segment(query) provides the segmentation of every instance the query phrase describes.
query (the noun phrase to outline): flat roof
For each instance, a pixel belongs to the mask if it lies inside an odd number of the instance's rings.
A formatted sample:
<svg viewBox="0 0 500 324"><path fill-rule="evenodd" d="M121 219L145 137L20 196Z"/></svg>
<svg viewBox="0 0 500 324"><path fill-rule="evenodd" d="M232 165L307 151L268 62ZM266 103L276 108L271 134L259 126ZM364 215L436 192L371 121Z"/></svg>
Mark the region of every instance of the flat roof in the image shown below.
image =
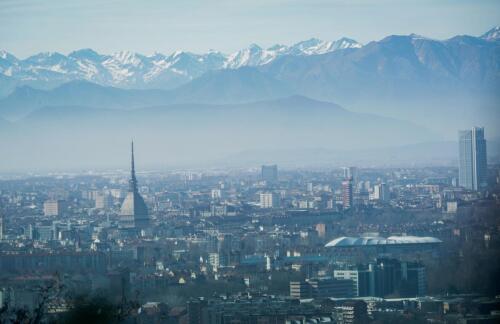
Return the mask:
<svg viewBox="0 0 500 324"><path fill-rule="evenodd" d="M379 237L340 237L333 240L326 244L325 247L346 247L369 246L392 245L422 244L438 244L443 242L437 238L431 237L405 236L391 236L387 238Z"/></svg>

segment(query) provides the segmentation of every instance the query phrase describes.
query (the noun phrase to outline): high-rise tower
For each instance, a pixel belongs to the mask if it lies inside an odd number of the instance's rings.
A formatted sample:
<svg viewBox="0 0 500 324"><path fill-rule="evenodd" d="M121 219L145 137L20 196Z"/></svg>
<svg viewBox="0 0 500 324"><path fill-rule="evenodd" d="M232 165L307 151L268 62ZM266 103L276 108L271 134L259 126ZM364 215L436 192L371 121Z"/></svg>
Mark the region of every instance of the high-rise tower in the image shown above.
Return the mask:
<svg viewBox="0 0 500 324"><path fill-rule="evenodd" d="M261 170L261 179L269 182L274 182L278 181L278 166L276 165L262 165Z"/></svg>
<svg viewBox="0 0 500 324"><path fill-rule="evenodd" d="M353 189L352 178L346 178L342 183L342 201L343 207L344 209L348 209L352 207L353 205Z"/></svg>
<svg viewBox="0 0 500 324"><path fill-rule="evenodd" d="M148 211L144 200L138 191L136 175L135 174L134 151L133 141L131 147L131 176L129 182L129 189L121 208L120 215L120 227L125 228L133 228L142 229L149 226L149 220Z"/></svg>
<svg viewBox="0 0 500 324"><path fill-rule="evenodd" d="M484 128L480 127L475 127L471 130L467 130L459 131L459 184L463 187L472 190L479 190L485 187L487 182L487 166L486 145L486 141L484 137Z"/></svg>

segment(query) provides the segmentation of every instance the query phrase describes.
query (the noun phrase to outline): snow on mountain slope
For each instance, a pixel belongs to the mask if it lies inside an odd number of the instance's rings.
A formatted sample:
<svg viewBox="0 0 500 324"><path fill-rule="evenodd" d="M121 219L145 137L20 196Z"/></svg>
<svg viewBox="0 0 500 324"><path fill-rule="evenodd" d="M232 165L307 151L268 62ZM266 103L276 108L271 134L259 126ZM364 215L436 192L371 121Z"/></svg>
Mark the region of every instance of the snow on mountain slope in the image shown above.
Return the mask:
<svg viewBox="0 0 500 324"><path fill-rule="evenodd" d="M481 36L481 38L482 38L489 41L496 41L500 40L500 26L496 26Z"/></svg>
<svg viewBox="0 0 500 324"><path fill-rule="evenodd" d="M294 55L298 56L305 55L316 55L328 53L336 50L348 48L360 48L362 45L351 39L345 38L335 41L328 42L313 38L308 40L297 43L289 47L282 45L276 45L267 49L263 49L257 45L253 44L248 47L230 55L225 64L225 68L239 68L243 66L257 66L267 64L279 57L287 55Z"/></svg>
<svg viewBox="0 0 500 324"><path fill-rule="evenodd" d="M48 83L56 85L75 80L86 80L102 85L129 88L173 88L196 78L207 72L227 68L234 69L246 66L260 66L271 62L277 58L286 55L311 55L322 54L340 49L362 47L358 42L345 38L330 43L317 39L300 42L291 46L277 45L264 49L255 44L229 55L215 51L199 54L177 51L168 56L160 53L148 56L128 51L122 51L109 55L102 55L91 49L83 49L72 52L66 56L56 52L39 53L23 60L18 59L7 51L0 51L0 73L17 81L19 85L26 84L37 87L45 88Z"/></svg>

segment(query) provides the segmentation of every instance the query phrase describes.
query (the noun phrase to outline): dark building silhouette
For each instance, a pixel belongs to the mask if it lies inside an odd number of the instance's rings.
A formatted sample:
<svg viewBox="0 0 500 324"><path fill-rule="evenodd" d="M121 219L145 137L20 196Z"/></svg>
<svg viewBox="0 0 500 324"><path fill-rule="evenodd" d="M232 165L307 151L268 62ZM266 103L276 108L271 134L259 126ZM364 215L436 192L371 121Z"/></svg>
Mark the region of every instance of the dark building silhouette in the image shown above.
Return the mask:
<svg viewBox="0 0 500 324"><path fill-rule="evenodd" d="M261 168L261 179L269 182L274 182L278 181L278 169L277 165L263 165Z"/></svg>

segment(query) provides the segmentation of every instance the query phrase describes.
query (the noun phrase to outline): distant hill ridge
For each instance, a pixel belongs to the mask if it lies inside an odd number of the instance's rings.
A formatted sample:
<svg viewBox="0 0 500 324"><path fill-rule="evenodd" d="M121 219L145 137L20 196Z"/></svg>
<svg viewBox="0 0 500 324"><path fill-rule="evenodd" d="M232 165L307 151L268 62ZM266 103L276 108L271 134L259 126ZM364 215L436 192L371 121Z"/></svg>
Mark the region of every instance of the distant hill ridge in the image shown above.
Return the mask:
<svg viewBox="0 0 500 324"><path fill-rule="evenodd" d="M10 121L18 120L45 106L77 106L105 109L129 110L155 106L170 106L174 104L200 104L231 105L279 99L298 95L318 101L333 102L351 111L407 121L449 138L456 136L456 129L480 125L486 126L489 135L498 136L500 132L497 126L500 122L500 53L499 28L495 27L480 37L456 36L446 40L437 40L418 35L394 35L363 45L345 38L338 42L325 42L313 39L290 46L277 45L265 50L255 45L227 56L213 50L201 55L183 52L175 52L166 58L160 54L148 56L123 51L114 55L102 55L90 49L73 52L67 56L56 53L42 53L21 61L6 52L0 53L0 91L14 90L0 101L0 118ZM88 71L71 72L74 67L90 66L91 62L98 64ZM302 113L312 104L308 102L299 100L297 106ZM127 73L111 75L110 69L126 69Z"/></svg>

